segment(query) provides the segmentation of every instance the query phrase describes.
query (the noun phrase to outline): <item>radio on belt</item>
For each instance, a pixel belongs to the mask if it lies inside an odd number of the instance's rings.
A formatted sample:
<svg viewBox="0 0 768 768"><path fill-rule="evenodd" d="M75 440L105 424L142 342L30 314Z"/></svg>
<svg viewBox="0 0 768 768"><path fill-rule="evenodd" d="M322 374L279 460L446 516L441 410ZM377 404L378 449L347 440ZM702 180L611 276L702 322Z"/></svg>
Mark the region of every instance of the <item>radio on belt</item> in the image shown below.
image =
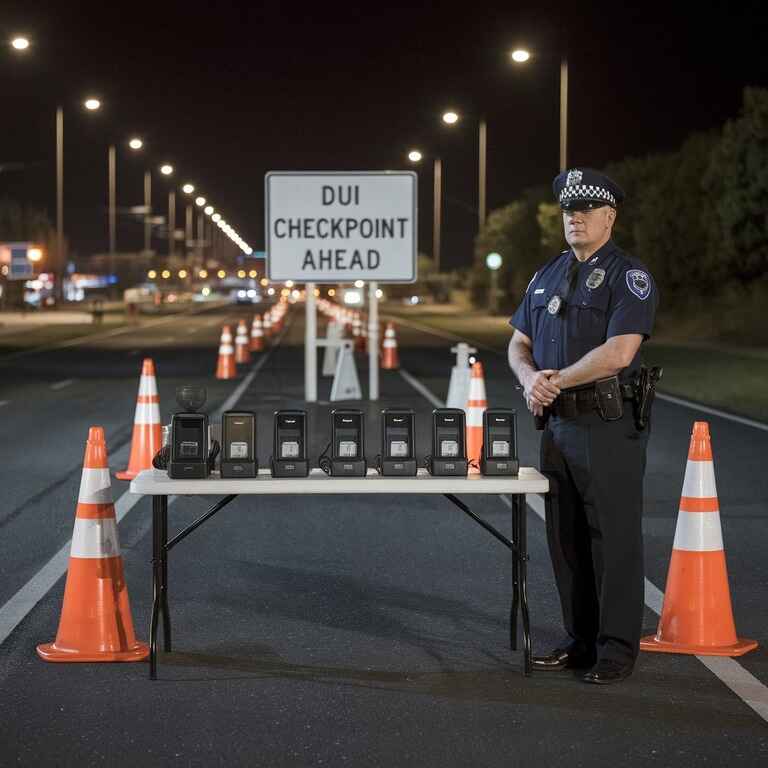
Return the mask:
<svg viewBox="0 0 768 768"><path fill-rule="evenodd" d="M465 446L466 426L465 412L461 409L442 408L433 410L432 449L432 453L427 462L427 468L430 474L438 476L466 476L468 471L468 463Z"/></svg>
<svg viewBox="0 0 768 768"><path fill-rule="evenodd" d="M322 469L332 476L347 476L364 477L367 472L367 465L364 453L364 416L362 411L347 409L333 409L331 413L331 452L330 459L326 456L321 457L320 465Z"/></svg>
<svg viewBox="0 0 768 768"><path fill-rule="evenodd" d="M415 476L417 472L417 464L415 454L415 415L412 409L384 409L381 413L382 447L380 469L382 476Z"/></svg>
<svg viewBox="0 0 768 768"><path fill-rule="evenodd" d="M517 444L516 411L509 409L486 409L483 414L483 447L481 453L481 474L486 475L507 475L518 476L519 464L517 454Z"/></svg>
<svg viewBox="0 0 768 768"><path fill-rule="evenodd" d="M258 462L256 454L256 413L244 411L226 411L222 417L222 451L220 463L220 474L222 478L255 478L258 473Z"/></svg>
<svg viewBox="0 0 768 768"><path fill-rule="evenodd" d="M206 403L206 391L204 387L194 386L183 386L176 389L176 401L183 410L172 415L170 445L170 460L167 466L169 478L177 479L190 478L205 478L209 476L209 455L210 443L208 415L196 412Z"/></svg>
<svg viewBox="0 0 768 768"><path fill-rule="evenodd" d="M307 412L302 410L277 410L274 415L274 425L273 454L271 460L271 471L273 477L306 477L309 473L309 462L307 452Z"/></svg>

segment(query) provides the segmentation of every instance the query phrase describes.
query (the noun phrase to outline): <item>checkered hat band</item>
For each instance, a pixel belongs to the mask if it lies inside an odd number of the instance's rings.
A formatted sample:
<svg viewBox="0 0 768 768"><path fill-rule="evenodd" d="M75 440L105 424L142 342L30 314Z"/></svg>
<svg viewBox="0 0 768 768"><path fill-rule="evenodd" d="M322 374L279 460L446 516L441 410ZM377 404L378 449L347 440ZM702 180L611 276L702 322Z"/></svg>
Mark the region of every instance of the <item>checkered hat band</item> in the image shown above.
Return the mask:
<svg viewBox="0 0 768 768"><path fill-rule="evenodd" d="M559 203L575 199L594 200L604 200L609 204L615 207L616 203L615 196L607 189L599 186L591 185L575 185L564 187L560 193L559 198Z"/></svg>

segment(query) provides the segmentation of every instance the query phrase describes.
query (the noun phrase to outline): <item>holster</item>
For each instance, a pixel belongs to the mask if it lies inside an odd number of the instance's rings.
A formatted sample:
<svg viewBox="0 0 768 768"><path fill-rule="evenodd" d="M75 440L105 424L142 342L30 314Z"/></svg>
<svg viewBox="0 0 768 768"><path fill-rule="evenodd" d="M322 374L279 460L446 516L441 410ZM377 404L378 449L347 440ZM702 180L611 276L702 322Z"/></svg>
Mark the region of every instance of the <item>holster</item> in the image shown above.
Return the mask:
<svg viewBox="0 0 768 768"><path fill-rule="evenodd" d="M543 414L540 416L534 414L534 423L536 431L543 431L546 427L547 422L550 416L551 412L549 408L545 406L543 409Z"/></svg>
<svg viewBox="0 0 768 768"><path fill-rule="evenodd" d="M595 382L595 394L597 410L603 420L608 422L621 419L623 415L623 398L620 384L618 376L614 376L599 380Z"/></svg>
<svg viewBox="0 0 768 768"><path fill-rule="evenodd" d="M636 430L642 431L648 427L657 382L662 378L664 368L658 367L649 368L642 365L633 382L633 412Z"/></svg>

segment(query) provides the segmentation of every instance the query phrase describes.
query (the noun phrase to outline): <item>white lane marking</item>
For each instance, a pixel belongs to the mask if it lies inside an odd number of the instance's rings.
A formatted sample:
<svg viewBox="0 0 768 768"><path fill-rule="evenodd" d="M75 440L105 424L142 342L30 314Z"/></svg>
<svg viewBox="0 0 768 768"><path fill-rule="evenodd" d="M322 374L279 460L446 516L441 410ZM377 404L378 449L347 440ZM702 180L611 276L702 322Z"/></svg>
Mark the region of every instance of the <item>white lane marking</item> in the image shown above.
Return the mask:
<svg viewBox="0 0 768 768"><path fill-rule="evenodd" d="M716 416L720 418L764 431L768 431L768 423L729 413L715 408L657 391L655 396L660 399L689 409ZM382 317L390 318L400 324L429 335L448 340L468 341L467 339L448 332L442 332L414 322L406 320L395 315L382 315ZM470 343L480 350L488 351L496 356L506 358L506 353L483 344L475 340L468 339Z"/></svg>
<svg viewBox="0 0 768 768"><path fill-rule="evenodd" d="M72 541L71 537L52 558L21 588L0 608L0 647L10 634L67 571ZM275 345L267 351L233 393L213 415L214 420L220 418L224 411L232 409L242 394L274 350L280 343L287 330L287 325ZM116 519L118 524L143 497L126 491L115 502ZM169 506L178 498L172 495L168 500Z"/></svg>
<svg viewBox="0 0 768 768"><path fill-rule="evenodd" d="M768 723L768 688L732 658L702 656L697 654L696 658L747 705ZM664 593L645 577L645 605L659 617L662 612ZM408 372L400 368L400 375L435 407L444 407L444 403ZM529 494L526 497L527 504L541 520L545 521L545 505L543 497L539 495ZM508 496L499 495L503 502L511 509L512 503Z"/></svg>
<svg viewBox="0 0 768 768"><path fill-rule="evenodd" d="M659 399L694 410L709 414L747 426L768 432L768 424L745 417L739 416L722 411L721 410L686 400L685 399L657 392L656 395Z"/></svg>
<svg viewBox="0 0 768 768"><path fill-rule="evenodd" d="M52 558L37 573L0 608L0 646L15 628L56 583L67 570L72 542L71 537ZM133 495L126 492L115 503L116 518L118 522L135 506L142 497L137 495Z"/></svg>
<svg viewBox="0 0 768 768"><path fill-rule="evenodd" d="M68 379L57 383L50 385L50 390L60 390L72 384L75 381L72 379Z"/></svg>

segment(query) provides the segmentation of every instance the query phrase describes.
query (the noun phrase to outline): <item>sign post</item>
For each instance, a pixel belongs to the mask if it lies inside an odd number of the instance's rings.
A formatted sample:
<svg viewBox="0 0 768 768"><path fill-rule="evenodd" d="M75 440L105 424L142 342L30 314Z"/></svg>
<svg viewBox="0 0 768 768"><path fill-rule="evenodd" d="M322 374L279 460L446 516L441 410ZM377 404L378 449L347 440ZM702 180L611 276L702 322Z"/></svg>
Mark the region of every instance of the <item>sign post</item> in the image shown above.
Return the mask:
<svg viewBox="0 0 768 768"><path fill-rule="evenodd" d="M378 362L378 302L376 291L379 283L410 283L416 280L417 250L417 178L414 172L375 171L371 172L269 172L265 178L265 204L267 276L271 282L291 281L305 283L307 323L305 338L305 394L308 402L315 402L317 397L316 318L315 285L320 284L339 284L362 280L369 283L369 323L370 399L377 400L379 393Z"/></svg>

